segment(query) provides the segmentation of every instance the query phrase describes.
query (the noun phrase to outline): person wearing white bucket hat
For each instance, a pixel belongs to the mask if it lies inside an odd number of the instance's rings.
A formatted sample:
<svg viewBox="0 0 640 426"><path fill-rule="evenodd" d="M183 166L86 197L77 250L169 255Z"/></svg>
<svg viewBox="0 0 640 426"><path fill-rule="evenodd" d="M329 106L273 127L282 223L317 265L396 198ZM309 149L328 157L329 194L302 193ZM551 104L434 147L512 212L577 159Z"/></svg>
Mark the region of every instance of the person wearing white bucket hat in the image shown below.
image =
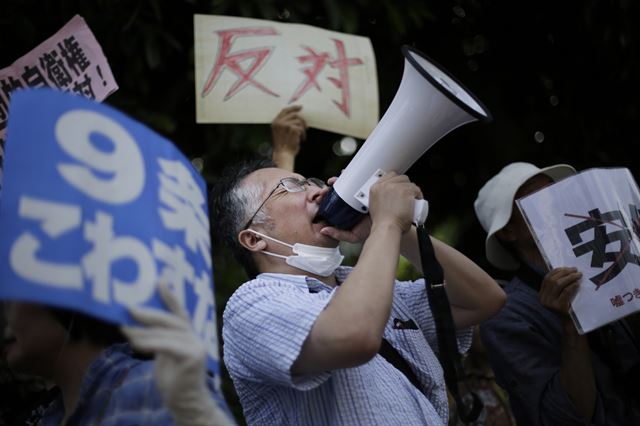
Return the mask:
<svg viewBox="0 0 640 426"><path fill-rule="evenodd" d="M570 303L579 286L581 274L576 268L559 267L549 271L519 210L514 201L577 173L571 165L559 164L543 168L524 162L515 162L506 166L480 189L474 207L480 223L487 234L485 244L487 260L496 268L513 273L513 278L504 287L508 302L498 314L480 326L481 337L498 384L508 392L512 411L519 425L640 425L640 403L632 379L640 377L640 363L631 337L626 334L618 322L587 335L579 335L569 316Z"/></svg>
<svg viewBox="0 0 640 426"><path fill-rule="evenodd" d="M487 258L491 264L502 270L514 270L518 268L520 262L514 254L504 246L504 242L500 242L496 234L506 226L512 217L513 207L516 194L521 187L532 178L538 175L548 176L553 182L576 173L574 167L564 164L560 164L540 169L532 164L523 162L515 162L504 167L501 172L488 181L480 191L474 205L477 216L482 226L488 234L485 245Z"/></svg>

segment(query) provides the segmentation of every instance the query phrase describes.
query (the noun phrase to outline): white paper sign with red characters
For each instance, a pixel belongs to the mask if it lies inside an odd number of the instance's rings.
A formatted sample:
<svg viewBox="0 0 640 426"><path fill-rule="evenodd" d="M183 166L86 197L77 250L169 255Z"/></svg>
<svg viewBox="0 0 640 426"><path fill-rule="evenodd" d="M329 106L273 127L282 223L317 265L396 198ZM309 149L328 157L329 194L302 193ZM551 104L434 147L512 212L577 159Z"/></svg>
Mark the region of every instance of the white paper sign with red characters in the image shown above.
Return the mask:
<svg viewBox="0 0 640 426"><path fill-rule="evenodd" d="M377 77L374 53L369 38L330 31L306 25L278 23L272 21L209 15L194 15L196 107L197 123L269 123L283 107L295 104L303 105L302 116L309 126L365 139L376 125L379 118Z"/></svg>
<svg viewBox="0 0 640 426"><path fill-rule="evenodd" d="M574 175L521 199L517 202L550 269L563 266L576 267L583 275L579 289L572 303L572 316L580 333L585 333L640 310L640 192L634 179L627 168L594 168Z"/></svg>

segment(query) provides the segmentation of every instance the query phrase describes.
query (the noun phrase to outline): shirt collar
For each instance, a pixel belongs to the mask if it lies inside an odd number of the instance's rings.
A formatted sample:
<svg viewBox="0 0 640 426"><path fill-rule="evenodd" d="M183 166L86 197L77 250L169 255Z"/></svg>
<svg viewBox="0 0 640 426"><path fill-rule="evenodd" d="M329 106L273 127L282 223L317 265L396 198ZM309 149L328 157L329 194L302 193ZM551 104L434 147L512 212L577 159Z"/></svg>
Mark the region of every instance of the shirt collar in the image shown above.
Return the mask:
<svg viewBox="0 0 640 426"><path fill-rule="evenodd" d="M323 291L332 291L334 288L315 278L305 275L301 275L278 273L261 273L255 278L268 279L276 279L280 281L287 281L299 286L307 287L310 293L317 293ZM336 269L335 274L338 287L345 280L353 268L348 266L341 266Z"/></svg>

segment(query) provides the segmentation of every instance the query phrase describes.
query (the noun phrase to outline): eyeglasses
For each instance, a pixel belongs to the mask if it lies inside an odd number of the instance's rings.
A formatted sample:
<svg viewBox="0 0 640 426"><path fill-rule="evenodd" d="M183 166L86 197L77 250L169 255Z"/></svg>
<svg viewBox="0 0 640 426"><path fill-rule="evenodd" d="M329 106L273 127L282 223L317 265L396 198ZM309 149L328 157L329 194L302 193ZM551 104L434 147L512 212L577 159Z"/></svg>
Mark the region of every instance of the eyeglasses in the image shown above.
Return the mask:
<svg viewBox="0 0 640 426"><path fill-rule="evenodd" d="M281 185L287 192L292 193L302 192L306 190L305 185L313 186L322 189L328 186L320 179L311 177L306 179L299 179L291 177L287 177L280 180L279 182L267 196L247 222L243 229L244 230L248 229L258 213Z"/></svg>

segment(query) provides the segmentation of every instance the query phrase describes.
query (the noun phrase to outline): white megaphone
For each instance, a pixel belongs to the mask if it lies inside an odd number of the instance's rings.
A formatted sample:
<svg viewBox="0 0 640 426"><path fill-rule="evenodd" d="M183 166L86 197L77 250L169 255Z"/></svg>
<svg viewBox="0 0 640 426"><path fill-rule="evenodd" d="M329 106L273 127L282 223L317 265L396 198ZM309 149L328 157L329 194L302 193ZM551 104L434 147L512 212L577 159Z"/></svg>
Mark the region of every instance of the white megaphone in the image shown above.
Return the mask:
<svg viewBox="0 0 640 426"><path fill-rule="evenodd" d="M343 229L350 229L368 213L369 188L389 170L402 174L442 137L459 126L476 120L491 121L491 115L478 99L453 77L419 51L404 45L401 50L405 58L404 72L400 86L390 106L374 130L334 184L331 190L323 199L315 220L325 220L334 226ZM428 214L428 204L426 200L416 200L414 211L414 224L423 224Z"/></svg>

